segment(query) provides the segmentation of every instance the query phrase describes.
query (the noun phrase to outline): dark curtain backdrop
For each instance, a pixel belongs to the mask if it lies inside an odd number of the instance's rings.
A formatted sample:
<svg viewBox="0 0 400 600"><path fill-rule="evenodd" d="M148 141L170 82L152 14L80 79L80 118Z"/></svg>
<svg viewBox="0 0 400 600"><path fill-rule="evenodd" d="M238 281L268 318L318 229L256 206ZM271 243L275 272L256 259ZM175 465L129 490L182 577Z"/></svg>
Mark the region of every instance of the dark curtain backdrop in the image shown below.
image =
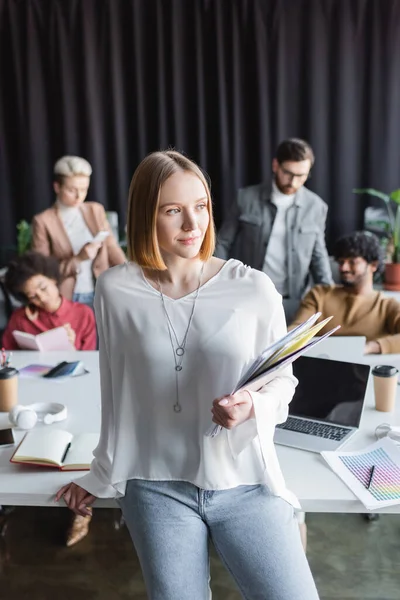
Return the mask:
<svg viewBox="0 0 400 600"><path fill-rule="evenodd" d="M370 185L389 191L400 186L400 0L0 0L0 247L15 243L15 224L48 207L54 201L52 190L52 165L63 153L85 156L95 168L89 197L118 212L124 224L129 181L137 164L149 151L173 146L197 160L210 174L218 226L229 210L237 188L269 178L271 158L278 142L288 136L304 137L314 146L317 160L308 186L322 196L329 205L328 241L361 225L364 199L353 196L352 187Z"/></svg>

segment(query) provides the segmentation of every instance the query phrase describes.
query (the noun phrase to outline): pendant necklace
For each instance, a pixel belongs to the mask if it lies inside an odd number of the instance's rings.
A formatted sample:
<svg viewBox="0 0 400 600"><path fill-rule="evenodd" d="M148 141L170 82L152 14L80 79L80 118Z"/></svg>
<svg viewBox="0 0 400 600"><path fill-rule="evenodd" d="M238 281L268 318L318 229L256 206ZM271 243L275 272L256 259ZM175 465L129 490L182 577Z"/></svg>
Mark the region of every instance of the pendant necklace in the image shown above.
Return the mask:
<svg viewBox="0 0 400 600"><path fill-rule="evenodd" d="M185 333L181 342L180 343L167 310L160 280L157 281L161 297L163 311L166 317L169 337L174 359L175 369L176 400L173 406L174 411L177 413L181 412L182 408L179 396L179 374L183 368L183 359L186 351L186 347L188 336L193 319L196 305L201 285L205 263L203 263L199 277L198 285L196 290L188 323Z"/></svg>

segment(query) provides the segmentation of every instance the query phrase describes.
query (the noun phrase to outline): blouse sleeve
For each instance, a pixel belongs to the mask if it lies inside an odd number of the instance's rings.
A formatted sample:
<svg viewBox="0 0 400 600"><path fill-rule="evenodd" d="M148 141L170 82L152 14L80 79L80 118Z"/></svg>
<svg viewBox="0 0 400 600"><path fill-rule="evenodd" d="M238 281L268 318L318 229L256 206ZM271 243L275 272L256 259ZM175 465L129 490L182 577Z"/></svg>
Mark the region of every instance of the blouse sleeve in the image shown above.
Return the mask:
<svg viewBox="0 0 400 600"><path fill-rule="evenodd" d="M275 377L257 392L249 391L253 401L255 417L245 422L231 430L227 431L228 441L232 453L235 458L258 436L259 441L264 460L272 442L276 425L285 421L288 415L288 406L293 397L297 381L292 372L292 367L288 366L278 372ZM264 347L283 337L287 331L285 317L280 298L271 316L269 326L266 330L264 325L266 343Z"/></svg>
<svg viewBox="0 0 400 600"><path fill-rule="evenodd" d="M118 491L110 484L110 476L113 459L114 439L114 406L113 397L112 374L109 361L109 354L107 350L107 344L102 313L102 298L96 289L95 308L99 342L99 361L101 392L101 423L99 444L93 452L94 458L92 462L90 471L85 475L73 481L78 485L85 489L90 493L99 498L114 498L118 496Z"/></svg>

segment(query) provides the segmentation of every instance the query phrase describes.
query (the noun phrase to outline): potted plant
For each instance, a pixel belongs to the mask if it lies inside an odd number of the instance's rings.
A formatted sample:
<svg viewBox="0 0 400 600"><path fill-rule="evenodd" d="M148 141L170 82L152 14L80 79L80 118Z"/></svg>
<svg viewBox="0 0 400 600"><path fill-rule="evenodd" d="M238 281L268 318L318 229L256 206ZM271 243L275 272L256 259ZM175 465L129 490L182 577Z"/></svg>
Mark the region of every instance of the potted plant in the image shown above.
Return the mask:
<svg viewBox="0 0 400 600"><path fill-rule="evenodd" d="M21 220L17 225L17 251L18 255L22 255L30 249L32 240L32 236L31 225L25 220Z"/></svg>
<svg viewBox="0 0 400 600"><path fill-rule="evenodd" d="M387 211L389 220L386 233L388 242L387 247L387 252L385 264L384 283L384 289L396 291L400 290L400 189L395 190L388 194L372 188L366 188L364 189L354 189L353 192L357 194L368 194L382 200L385 204Z"/></svg>

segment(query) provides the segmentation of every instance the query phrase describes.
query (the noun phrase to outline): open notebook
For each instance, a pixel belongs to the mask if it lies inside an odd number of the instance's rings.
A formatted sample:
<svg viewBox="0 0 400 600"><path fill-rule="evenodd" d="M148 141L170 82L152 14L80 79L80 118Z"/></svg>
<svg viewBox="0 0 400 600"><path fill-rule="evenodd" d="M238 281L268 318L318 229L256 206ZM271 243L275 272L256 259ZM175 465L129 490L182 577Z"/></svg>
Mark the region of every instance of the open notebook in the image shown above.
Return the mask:
<svg viewBox="0 0 400 600"><path fill-rule="evenodd" d="M57 468L64 471L83 470L89 470L93 457L93 451L97 446L99 439L99 433L87 433L74 435L64 430L54 429L38 428L38 429L27 433L12 456L10 461L14 463Z"/></svg>

